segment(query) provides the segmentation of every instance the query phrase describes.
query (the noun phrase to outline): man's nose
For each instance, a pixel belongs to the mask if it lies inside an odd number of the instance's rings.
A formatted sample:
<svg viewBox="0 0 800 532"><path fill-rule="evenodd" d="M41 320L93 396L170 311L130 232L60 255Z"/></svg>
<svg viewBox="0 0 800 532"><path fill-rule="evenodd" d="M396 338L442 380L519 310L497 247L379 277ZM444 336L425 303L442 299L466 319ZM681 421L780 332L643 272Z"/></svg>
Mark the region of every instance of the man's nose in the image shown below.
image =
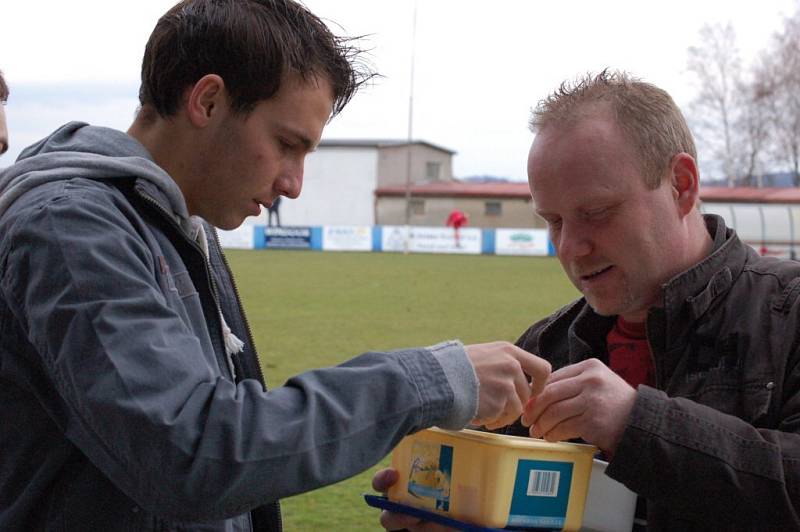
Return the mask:
<svg viewBox="0 0 800 532"><path fill-rule="evenodd" d="M592 250L592 245L589 232L586 227L563 223L558 236L557 242L553 242L559 258L570 260L582 257L590 254Z"/></svg>
<svg viewBox="0 0 800 532"><path fill-rule="evenodd" d="M282 177L279 177L276 183L276 189L277 193L292 199L296 199L300 194L302 189L304 173L304 160L289 165L285 168Z"/></svg>

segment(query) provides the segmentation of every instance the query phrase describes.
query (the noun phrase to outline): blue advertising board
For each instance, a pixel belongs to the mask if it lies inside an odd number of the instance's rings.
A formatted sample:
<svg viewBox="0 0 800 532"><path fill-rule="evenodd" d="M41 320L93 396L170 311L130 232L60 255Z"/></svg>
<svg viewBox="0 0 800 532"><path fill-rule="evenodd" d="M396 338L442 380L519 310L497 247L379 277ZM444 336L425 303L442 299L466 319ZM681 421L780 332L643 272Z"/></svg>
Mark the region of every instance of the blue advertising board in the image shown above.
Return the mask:
<svg viewBox="0 0 800 532"><path fill-rule="evenodd" d="M267 227L264 229L265 241L265 248L270 249L312 249L312 227Z"/></svg>

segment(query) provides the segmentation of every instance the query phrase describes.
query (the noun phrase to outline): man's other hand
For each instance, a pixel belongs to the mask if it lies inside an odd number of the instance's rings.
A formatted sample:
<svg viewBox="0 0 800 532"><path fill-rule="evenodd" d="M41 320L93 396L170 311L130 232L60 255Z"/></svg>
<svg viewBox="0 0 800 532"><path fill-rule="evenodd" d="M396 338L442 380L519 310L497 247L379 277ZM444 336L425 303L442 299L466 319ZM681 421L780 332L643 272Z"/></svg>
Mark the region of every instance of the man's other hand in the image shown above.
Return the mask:
<svg viewBox="0 0 800 532"><path fill-rule="evenodd" d="M405 514L395 513L384 510L381 514L380 519L380 524L388 531L407 530L411 532L451 532L453 529L434 523L428 522ZM398 473L395 469L387 468L378 471L374 476L372 482L372 488L385 494L388 489L398 481Z"/></svg>
<svg viewBox="0 0 800 532"><path fill-rule="evenodd" d="M532 399L525 409L522 419L523 424L530 427L530 435L550 441L560 441L575 438L581 438L607 452L613 454L621 438L627 421L636 399L636 391L602 362L596 359L589 359L554 371L543 392Z"/></svg>

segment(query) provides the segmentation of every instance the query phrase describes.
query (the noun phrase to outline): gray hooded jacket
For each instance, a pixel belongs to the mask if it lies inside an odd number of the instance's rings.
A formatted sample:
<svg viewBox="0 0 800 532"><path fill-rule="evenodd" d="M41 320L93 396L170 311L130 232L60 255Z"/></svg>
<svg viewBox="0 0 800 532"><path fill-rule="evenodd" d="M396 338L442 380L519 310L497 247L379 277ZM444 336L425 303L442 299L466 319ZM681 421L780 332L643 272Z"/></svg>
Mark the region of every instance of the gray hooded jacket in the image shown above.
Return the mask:
<svg viewBox="0 0 800 532"><path fill-rule="evenodd" d="M0 530L280 530L278 499L342 480L376 463L406 434L433 425L461 429L477 411L477 378L459 342L386 353L367 353L337 367L303 373L271 392L265 389L254 346L236 291L213 229L190 217L179 188L135 139L115 130L71 122L23 153L17 163L0 174L0 427ZM225 322L244 345L240 352L226 348Z"/></svg>

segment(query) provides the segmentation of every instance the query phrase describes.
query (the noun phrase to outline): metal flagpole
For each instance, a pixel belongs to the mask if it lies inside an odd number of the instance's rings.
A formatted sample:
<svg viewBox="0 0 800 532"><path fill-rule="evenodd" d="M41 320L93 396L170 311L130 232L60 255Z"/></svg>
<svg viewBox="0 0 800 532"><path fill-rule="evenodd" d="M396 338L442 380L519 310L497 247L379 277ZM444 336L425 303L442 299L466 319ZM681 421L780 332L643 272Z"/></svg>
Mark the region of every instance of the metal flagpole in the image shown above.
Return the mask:
<svg viewBox="0 0 800 532"><path fill-rule="evenodd" d="M410 228L411 203L410 205L411 196L412 150L413 128L413 107L414 85L415 61L415 46L417 14L417 0L414 0L414 5L412 23L412 41L410 79L407 130L406 176L405 197L405 227L404 250L405 255L409 253Z"/></svg>

